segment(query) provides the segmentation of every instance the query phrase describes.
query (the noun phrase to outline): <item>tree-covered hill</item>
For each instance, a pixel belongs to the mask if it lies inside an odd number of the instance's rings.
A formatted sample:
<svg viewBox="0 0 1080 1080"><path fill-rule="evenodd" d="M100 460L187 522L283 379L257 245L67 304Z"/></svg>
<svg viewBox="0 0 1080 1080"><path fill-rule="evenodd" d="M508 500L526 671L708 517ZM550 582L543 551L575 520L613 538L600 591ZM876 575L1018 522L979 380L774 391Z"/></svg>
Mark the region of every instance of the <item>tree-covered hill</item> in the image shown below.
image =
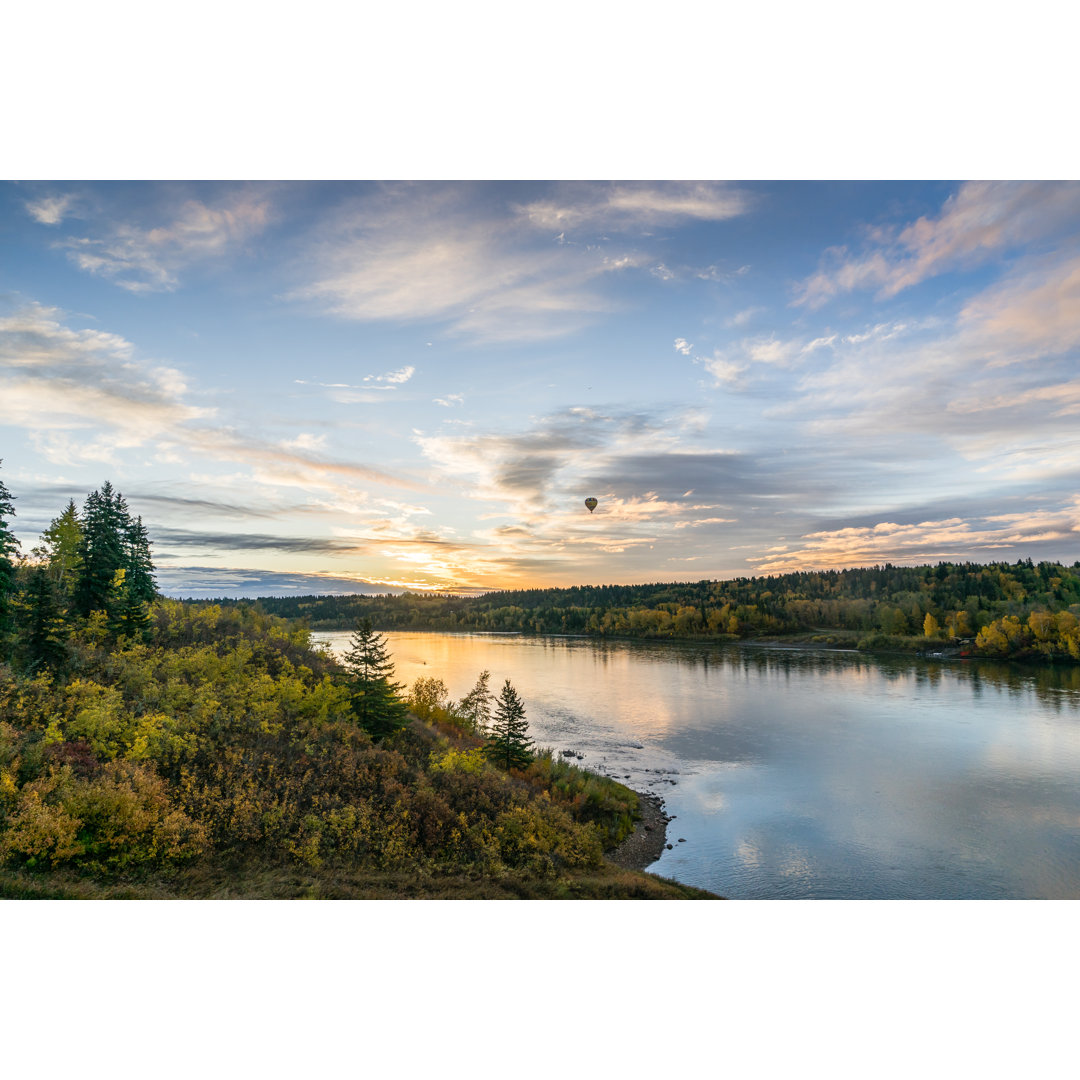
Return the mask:
<svg viewBox="0 0 1080 1080"><path fill-rule="evenodd" d="M260 599L263 610L291 619L302 619L313 629L344 629L365 616L382 629L464 630L627 637L737 640L793 635L833 635L862 647L962 647L974 654L1080 660L1080 565L1024 561L1010 564L941 563L935 566L884 566L690 583L591 586L494 592L475 597L414 594L395 596L308 596Z"/></svg>
<svg viewBox="0 0 1080 1080"><path fill-rule="evenodd" d="M654 876L620 869L603 858L633 828L640 809L635 792L529 746L521 701L512 731L500 732L500 708L487 709L483 694L454 706L431 678L406 697L378 634L364 623L343 663L311 644L309 631L253 606L192 605L155 596L149 538L110 485L61 512L29 559L21 557L6 522L14 515L13 498L0 486L0 897L227 897L684 898L710 895Z"/></svg>

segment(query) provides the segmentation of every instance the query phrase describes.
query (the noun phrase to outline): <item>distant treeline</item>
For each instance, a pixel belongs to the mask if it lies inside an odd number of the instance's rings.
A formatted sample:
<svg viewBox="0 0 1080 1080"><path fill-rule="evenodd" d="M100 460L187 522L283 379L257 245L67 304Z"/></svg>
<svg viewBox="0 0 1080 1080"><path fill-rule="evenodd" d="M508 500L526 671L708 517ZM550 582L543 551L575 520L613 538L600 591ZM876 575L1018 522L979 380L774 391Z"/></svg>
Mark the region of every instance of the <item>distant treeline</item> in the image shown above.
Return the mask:
<svg viewBox="0 0 1080 1080"><path fill-rule="evenodd" d="M304 621L313 629L349 629L366 616L381 630L493 631L643 638L740 640L785 635L837 635L862 647L957 648L980 654L1024 658L1080 660L1080 566L1027 560L1009 564L941 563L935 566L884 566L689 583L585 586L495 592L473 597L408 593L396 596L301 596L258 600L267 613Z"/></svg>

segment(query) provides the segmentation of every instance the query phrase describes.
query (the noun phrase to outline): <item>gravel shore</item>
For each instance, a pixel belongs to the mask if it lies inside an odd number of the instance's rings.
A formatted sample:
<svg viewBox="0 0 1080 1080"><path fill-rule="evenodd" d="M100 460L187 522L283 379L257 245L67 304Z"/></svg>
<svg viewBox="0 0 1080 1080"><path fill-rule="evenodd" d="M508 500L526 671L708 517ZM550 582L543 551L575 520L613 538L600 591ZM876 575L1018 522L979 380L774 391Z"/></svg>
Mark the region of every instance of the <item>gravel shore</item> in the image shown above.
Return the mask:
<svg viewBox="0 0 1080 1080"><path fill-rule="evenodd" d="M605 856L608 861L626 869L643 870L658 859L665 848L667 823L671 820L665 813L663 800L655 794L638 792L642 818L637 824L633 833L624 840L616 849Z"/></svg>

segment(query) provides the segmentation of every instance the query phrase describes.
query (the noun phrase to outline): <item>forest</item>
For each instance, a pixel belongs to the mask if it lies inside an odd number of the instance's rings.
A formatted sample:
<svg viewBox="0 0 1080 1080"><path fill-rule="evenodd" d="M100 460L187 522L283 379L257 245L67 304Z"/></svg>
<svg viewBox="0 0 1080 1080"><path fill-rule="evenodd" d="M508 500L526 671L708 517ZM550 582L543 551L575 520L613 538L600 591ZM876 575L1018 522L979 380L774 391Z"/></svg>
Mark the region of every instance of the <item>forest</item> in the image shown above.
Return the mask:
<svg viewBox="0 0 1080 1080"><path fill-rule="evenodd" d="M935 566L882 566L688 583L584 586L493 592L473 597L411 593L375 596L303 596L259 599L262 610L319 629L349 629L357 618L368 618L381 629L499 632L661 639L751 640L788 638L848 645L867 650L894 650L990 656L1027 661L1077 662L1080 658L1080 562L1072 565L1026 560L1011 564L940 563ZM219 601L244 605L248 601Z"/></svg>
<svg viewBox="0 0 1080 1080"><path fill-rule="evenodd" d="M110 484L61 510L30 554L22 554L11 527L16 500L0 482L0 898L709 898L712 894L611 864L603 857L632 830L641 813L636 793L535 746L528 734L527 706L507 679L497 693L486 671L462 702L451 702L437 677L399 686L384 640L367 619L358 620L348 655L341 662L311 643L309 629L252 605L191 604L159 596L147 529Z"/></svg>

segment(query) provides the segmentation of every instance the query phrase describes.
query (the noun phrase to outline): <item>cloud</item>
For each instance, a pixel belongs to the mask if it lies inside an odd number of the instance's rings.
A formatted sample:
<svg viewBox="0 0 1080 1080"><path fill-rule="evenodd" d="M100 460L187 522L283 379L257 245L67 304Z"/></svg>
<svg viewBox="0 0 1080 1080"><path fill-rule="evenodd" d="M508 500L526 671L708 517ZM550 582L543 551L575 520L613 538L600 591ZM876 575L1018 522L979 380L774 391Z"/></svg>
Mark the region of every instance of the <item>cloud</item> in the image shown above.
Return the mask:
<svg viewBox="0 0 1080 1080"><path fill-rule="evenodd" d="M182 204L173 219L166 224L147 228L128 222L103 223L102 235L69 237L60 243L73 263L86 272L109 279L132 293L172 291L179 287L179 272L194 262L221 257L263 230L269 222L269 201L264 197L239 191L212 207L193 199Z"/></svg>
<svg viewBox="0 0 1080 1080"><path fill-rule="evenodd" d="M675 339L674 346L675 350L685 356L689 356L694 346L682 337Z"/></svg>
<svg viewBox="0 0 1080 1080"><path fill-rule="evenodd" d="M439 398L433 399L434 403L444 407L451 408L463 404L465 397L461 394L450 394L445 398Z"/></svg>
<svg viewBox="0 0 1080 1080"><path fill-rule="evenodd" d="M300 537L264 534L229 532L225 533L162 527L155 527L153 538L155 545L168 544L175 546L217 549L236 551L262 550L311 553L329 555L338 555L355 551L357 546L342 541L320 537Z"/></svg>
<svg viewBox="0 0 1080 1080"><path fill-rule="evenodd" d="M754 316L764 311L764 307L752 306L738 312L725 321L725 325L729 328L743 327L752 320Z"/></svg>
<svg viewBox="0 0 1080 1080"><path fill-rule="evenodd" d="M311 450L324 450L327 437L325 434L317 435L309 433L301 433L293 439L283 441L282 446L288 449Z"/></svg>
<svg viewBox="0 0 1080 1080"><path fill-rule="evenodd" d="M853 254L845 247L829 248L817 271L797 287L794 303L816 308L839 294L862 289L876 289L878 298L888 298L931 277L955 270L972 268L1036 242L1074 236L1080 228L1080 183L1071 182L967 182L946 200L938 217L923 217L903 227L881 227L867 231L867 243L861 253Z"/></svg>
<svg viewBox="0 0 1080 1080"><path fill-rule="evenodd" d="M618 183L583 182L563 184L555 197L537 200L519 207L517 211L535 227L548 230L599 229L641 229L690 221L722 221L748 213L755 201L748 192L720 183L673 182L663 184L622 182Z"/></svg>
<svg viewBox="0 0 1080 1080"><path fill-rule="evenodd" d="M45 197L35 201L26 203L26 207L31 216L39 223L52 226L60 224L75 201L75 197L71 193L66 195Z"/></svg>
<svg viewBox="0 0 1080 1080"><path fill-rule="evenodd" d="M377 595L389 593L400 594L405 588L342 575L310 573L284 573L258 569L171 565L158 567L156 574L160 590L167 596L193 599L223 597L250 598L265 596L326 595Z"/></svg>
<svg viewBox="0 0 1080 1080"><path fill-rule="evenodd" d="M410 365L396 371L387 373L379 376L365 376L365 382L370 381L377 384L385 384L390 386L399 385L409 381L415 372L415 367Z"/></svg>
<svg viewBox="0 0 1080 1080"><path fill-rule="evenodd" d="M1075 533L1080 532L1080 500L1075 500L1069 506L1054 510L1035 510L1021 514L970 520L957 517L907 524L885 521L870 526L848 527L809 533L801 537L802 545L791 550L770 553L748 559L758 573L782 573L805 568L825 569L891 563L915 565L976 557L997 559L1003 557L1002 552L1037 543L1058 542L1075 543Z"/></svg>
<svg viewBox="0 0 1080 1080"><path fill-rule="evenodd" d="M712 358L703 358L699 361L714 378L716 385L724 385L735 386L738 382L740 376L745 372L746 367L726 358L719 348Z"/></svg>
<svg viewBox="0 0 1080 1080"><path fill-rule="evenodd" d="M1073 251L1061 257L1046 257L1025 262L1016 273L987 289L966 303L959 316L960 327L974 337L983 354L997 361L1015 363L1046 356L1055 356L1080 347L1080 256Z"/></svg>
<svg viewBox="0 0 1080 1080"><path fill-rule="evenodd" d="M215 422L215 409L190 403L184 375L172 367L144 362L137 357L134 345L122 337L93 329L74 330L63 324L56 309L33 305L0 320L0 396L5 424L26 428L35 447L55 465L90 461L116 463L118 451L148 446L160 455L244 464L251 469L250 477L261 483L333 491L361 482L416 489L425 487L420 482L355 463L330 460L314 452L314 446L283 446Z"/></svg>
<svg viewBox="0 0 1080 1080"><path fill-rule="evenodd" d="M554 501L570 500L569 492L585 484L585 475L594 472L602 462L635 448L669 446L679 438L679 427L658 413L607 413L585 408L572 408L537 419L528 430L510 433L415 435L415 440L425 455L449 481L467 489L469 497L503 503L509 511L531 521L550 509Z"/></svg>
<svg viewBox="0 0 1080 1080"><path fill-rule="evenodd" d="M998 280L966 300L950 324L941 314L931 319L884 321L841 334L807 366L787 398L771 407L773 415L801 423L804 431L821 439L858 439L863 453L939 460L941 468L961 468L983 487L992 479L1037 481L1071 474L1080 443L1076 422L1076 353L1080 346L1080 260L1074 244L1014 261Z"/></svg>
<svg viewBox="0 0 1080 1080"><path fill-rule="evenodd" d="M450 332L480 343L545 340L571 334L621 305L606 284L623 274L655 268L655 258L607 239L583 245L552 242L552 237L537 231L544 214L534 207L511 207L497 188L482 185L390 184L337 208L325 224L322 239L312 245L301 271L309 280L289 293L292 299L311 301L330 314L352 320L435 321L446 323ZM685 219L722 210L743 198L698 186L617 191L604 184L572 188L591 214L599 207L614 208L620 220Z"/></svg>
<svg viewBox="0 0 1080 1080"><path fill-rule="evenodd" d="M750 338L745 338L725 348L716 348L712 357L701 357L696 359L715 379L716 385L738 386L747 373L761 367L788 368L795 366L802 358L818 349L831 345L835 339L835 335L829 337L820 337L808 343L796 339L782 340L774 336Z"/></svg>

